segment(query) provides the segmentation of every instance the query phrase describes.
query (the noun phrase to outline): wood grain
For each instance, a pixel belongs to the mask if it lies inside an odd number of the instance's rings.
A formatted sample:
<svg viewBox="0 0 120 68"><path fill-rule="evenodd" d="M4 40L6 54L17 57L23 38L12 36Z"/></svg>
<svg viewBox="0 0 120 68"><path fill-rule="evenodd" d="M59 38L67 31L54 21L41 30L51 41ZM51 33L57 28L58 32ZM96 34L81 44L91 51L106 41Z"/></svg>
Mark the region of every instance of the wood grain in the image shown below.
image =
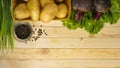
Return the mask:
<svg viewBox="0 0 120 68"><path fill-rule="evenodd" d="M22 22L29 22L30 24L36 26L32 29L40 29L45 30L45 31L47 34L47 36L43 33L37 41L33 41L21 42L15 39L15 47L14 51L7 53L6 51L5 55L3 52L0 56L0 68L120 68L120 18L117 23L118 24L109 25L111 24L105 24L105 26L98 34L94 35L90 35L89 33L82 29L70 30L68 28L64 27L62 22L57 20L52 21L49 23L47 23L47 24L40 21L35 21L33 22L29 20L22 21L15 21L15 23ZM36 36L38 34L36 33L32 36ZM14 0L13 0L11 1L16 1ZM33 38L30 39L33 40ZM42 28L41 26L42 24Z"/></svg>
<svg viewBox="0 0 120 68"><path fill-rule="evenodd" d="M120 38L42 38L38 39L38 40L33 42L29 41L28 40L27 44L24 42L20 42L16 40L15 41L15 48L120 48L120 41L119 43L120 39Z"/></svg>
<svg viewBox="0 0 120 68"><path fill-rule="evenodd" d="M12 59L27 60L33 59L42 60L46 59L55 60L55 59L62 60L82 60L80 59L84 60L82 59L87 60L114 60L112 59L116 60L120 60L120 49L48 49L44 48L46 49L15 49L13 54L9 54L4 56L4 55L0 57L0 59Z"/></svg>
<svg viewBox="0 0 120 68"><path fill-rule="evenodd" d="M32 41L28 41L26 45L25 42L20 42L16 40L15 41L15 48L120 48L120 26L107 26L102 29L99 33L95 35L91 35L84 30L80 29L74 30L70 30L64 27L60 26L58 27L57 25L56 27L54 26L55 27L49 26L45 26L41 27L39 26L41 25L37 26L32 29L36 30L34 29L40 29L45 30L46 34L47 32L47 37L43 32L42 36L39 37L37 41ZM38 35L37 34L37 30L34 35L33 33L34 36ZM30 39L32 40L34 38Z"/></svg>
<svg viewBox="0 0 120 68"><path fill-rule="evenodd" d="M1 60L0 63L0 68L120 68L120 60Z"/></svg>
<svg viewBox="0 0 120 68"><path fill-rule="evenodd" d="M120 38L120 26L115 26L111 27L107 26L109 27L104 27L98 34L94 35L90 35L89 33L82 29L70 30L68 28L62 27L43 27L40 29L44 29L46 31L47 35L47 36L44 35L40 37L46 37L44 38L51 37L68 37L66 38L75 37L73 38L78 37L84 37L82 38L87 37L100 38ZM36 27L33 29L38 28L39 30L39 27Z"/></svg>

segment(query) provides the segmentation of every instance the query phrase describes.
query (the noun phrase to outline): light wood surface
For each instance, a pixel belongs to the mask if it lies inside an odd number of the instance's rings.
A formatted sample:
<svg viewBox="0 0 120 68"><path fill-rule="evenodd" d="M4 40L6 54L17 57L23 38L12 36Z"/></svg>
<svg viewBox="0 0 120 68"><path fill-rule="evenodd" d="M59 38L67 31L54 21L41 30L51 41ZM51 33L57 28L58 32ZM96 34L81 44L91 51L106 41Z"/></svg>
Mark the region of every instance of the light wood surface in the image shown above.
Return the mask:
<svg viewBox="0 0 120 68"><path fill-rule="evenodd" d="M0 63L1 68L120 68L120 60L25 60L27 61L19 60L1 60Z"/></svg>
<svg viewBox="0 0 120 68"><path fill-rule="evenodd" d="M32 41L28 41L27 44L25 42L21 42L15 39L15 48L13 52L6 54L2 54L0 57L0 68L120 68L120 19L117 24L111 26L110 24L106 24L104 28L97 34L95 35L91 35L84 30L80 29L74 30L70 30L65 27L62 26L62 22L60 21L53 21L47 24L40 22L35 22L33 23L31 22L32 25L34 25L36 26L32 29L39 28L44 29L48 35L47 36L44 34L36 41L30 42ZM43 27L38 27L41 25L43 25Z"/></svg>
<svg viewBox="0 0 120 68"><path fill-rule="evenodd" d="M38 60L55 60L53 59L60 60L120 60L120 49L88 49L90 48L86 49L81 48L75 49L62 49L64 48L60 49L59 48L57 49L48 48L50 49L46 48L43 48L45 49L15 49L13 53L12 52L7 55L2 55L0 58L1 59L10 59L25 60L35 59Z"/></svg>
<svg viewBox="0 0 120 68"><path fill-rule="evenodd" d="M28 21L26 20L25 22L29 22L33 25L35 25L36 26L32 29L39 29L45 30L48 35L47 36L44 34L36 41L30 42L32 41L28 41L27 44L25 42L21 42L15 39L15 50L8 53L6 51L5 55L3 52L0 56L0 68L120 68L120 19L117 23L117 24L112 25L108 24L105 24L105 26L99 33L95 35L91 35L84 30L83 29L71 30L70 30L63 26L61 21L56 20L46 24L47 23L43 23L40 21L32 22L28 20ZM15 21L15 23L20 22L22 21ZM42 25L42 27L39 26ZM36 35L36 34L37 33L33 34Z"/></svg>
<svg viewBox="0 0 120 68"><path fill-rule="evenodd" d="M49 23L48 22L49 26L41 22L30 23L33 25L35 25L35 28L34 26L33 30L37 29L41 29L46 31L47 35L47 36L44 34L43 33L41 37L40 35L40 38L36 41L28 41L26 45L25 42L20 42L17 40L15 40L15 48L120 48L120 41L119 43L120 39L120 19L117 24L113 25L106 24L105 26L98 34L94 35L90 35L89 33L82 29L70 30L69 29L65 27L58 23L63 23L59 21L54 21ZM56 26L52 26L55 22ZM43 25L41 28L40 25ZM35 36L37 33L34 34L34 35Z"/></svg>

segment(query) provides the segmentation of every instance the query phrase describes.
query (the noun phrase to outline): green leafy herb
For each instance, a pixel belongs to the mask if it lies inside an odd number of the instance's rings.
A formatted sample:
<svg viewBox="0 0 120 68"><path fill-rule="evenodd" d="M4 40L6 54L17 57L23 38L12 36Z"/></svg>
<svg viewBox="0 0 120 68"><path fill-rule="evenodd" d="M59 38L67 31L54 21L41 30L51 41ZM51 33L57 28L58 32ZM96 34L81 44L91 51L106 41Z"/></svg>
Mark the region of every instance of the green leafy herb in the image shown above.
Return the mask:
<svg viewBox="0 0 120 68"><path fill-rule="evenodd" d="M102 13L102 15L99 20L97 20L93 19L93 13L94 12L90 11L86 13L85 14L82 19L83 20L77 21L75 19L75 11L72 9L71 15L69 19L68 20L64 20L63 23L63 25L68 27L70 29L74 29L74 30L78 28L83 28L84 29L91 34L96 34L103 28L105 23L116 24L116 23L120 17L120 0L111 0L111 7L109 11L104 13Z"/></svg>
<svg viewBox="0 0 120 68"><path fill-rule="evenodd" d="M0 49L1 51L5 51L7 48L7 50L12 49L12 51L14 47L14 43L12 34L13 20L11 12L11 0L0 0Z"/></svg>
<svg viewBox="0 0 120 68"><path fill-rule="evenodd" d="M120 17L120 0L111 0L112 7L110 9L110 14L108 14L109 21L111 24L115 24L118 20Z"/></svg>

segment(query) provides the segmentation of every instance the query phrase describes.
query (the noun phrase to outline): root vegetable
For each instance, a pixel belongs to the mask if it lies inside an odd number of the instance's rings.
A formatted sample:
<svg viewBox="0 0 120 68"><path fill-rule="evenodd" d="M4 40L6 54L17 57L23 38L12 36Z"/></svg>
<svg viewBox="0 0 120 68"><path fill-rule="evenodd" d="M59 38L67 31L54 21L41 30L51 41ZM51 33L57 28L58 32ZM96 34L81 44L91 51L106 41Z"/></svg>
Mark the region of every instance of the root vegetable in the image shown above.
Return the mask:
<svg viewBox="0 0 120 68"><path fill-rule="evenodd" d="M102 15L102 13L107 12L110 8L111 7L110 0L94 0L94 3L96 12L94 16L94 17L97 21Z"/></svg>
<svg viewBox="0 0 120 68"><path fill-rule="evenodd" d="M54 0L39 0L40 2L40 4L42 8L48 4L54 3Z"/></svg>
<svg viewBox="0 0 120 68"><path fill-rule="evenodd" d="M39 20L40 10L40 5L39 0L28 0L27 6L28 6L31 16L31 18L34 22L35 21Z"/></svg>
<svg viewBox="0 0 120 68"><path fill-rule="evenodd" d="M90 0L72 0L72 4L73 8L77 13L76 14L76 21L78 21L82 19L85 13L91 10L93 5L92 2L94 1Z"/></svg>
<svg viewBox="0 0 120 68"><path fill-rule="evenodd" d="M63 0L54 0L57 2L63 2Z"/></svg>
<svg viewBox="0 0 120 68"><path fill-rule="evenodd" d="M29 11L26 3L21 3L17 5L14 10L14 14L15 18L19 19L23 19L31 17L30 16L30 12Z"/></svg>
<svg viewBox="0 0 120 68"><path fill-rule="evenodd" d="M95 10L99 12L107 12L109 9L111 5L110 4L110 0L94 0Z"/></svg>
<svg viewBox="0 0 120 68"><path fill-rule="evenodd" d="M49 22L54 19L58 11L57 5L55 4L49 4L45 6L41 12L40 16L40 20L43 22Z"/></svg>
<svg viewBox="0 0 120 68"><path fill-rule="evenodd" d="M58 18L62 18L66 17L66 16L68 12L67 5L63 4L59 4L58 7L58 12L56 16Z"/></svg>

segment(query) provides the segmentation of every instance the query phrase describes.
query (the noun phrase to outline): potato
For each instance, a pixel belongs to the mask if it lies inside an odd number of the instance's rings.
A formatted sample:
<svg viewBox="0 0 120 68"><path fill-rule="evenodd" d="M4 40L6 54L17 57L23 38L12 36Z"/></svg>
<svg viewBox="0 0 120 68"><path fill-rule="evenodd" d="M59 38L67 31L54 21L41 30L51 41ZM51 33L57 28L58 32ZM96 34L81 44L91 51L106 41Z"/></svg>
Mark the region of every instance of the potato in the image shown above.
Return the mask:
<svg viewBox="0 0 120 68"><path fill-rule="evenodd" d="M58 13L56 15L57 18L62 18L66 17L67 13L68 13L68 9L66 4L59 4L58 7Z"/></svg>
<svg viewBox="0 0 120 68"><path fill-rule="evenodd" d="M40 10L40 5L39 0L28 0L27 6L28 6L31 16L31 18L34 22L35 21L39 20Z"/></svg>
<svg viewBox="0 0 120 68"><path fill-rule="evenodd" d="M49 4L45 6L41 12L40 17L40 19L41 21L46 23L49 22L54 19L57 13L58 9L56 4Z"/></svg>
<svg viewBox="0 0 120 68"><path fill-rule="evenodd" d="M54 0L57 2L63 2L63 0Z"/></svg>
<svg viewBox="0 0 120 68"><path fill-rule="evenodd" d="M42 8L46 5L49 4L54 3L54 0L40 0L40 4Z"/></svg>
<svg viewBox="0 0 120 68"><path fill-rule="evenodd" d="M17 5L13 11L14 17L18 19L23 19L31 17L30 16L30 12L29 11L26 3L21 3Z"/></svg>

